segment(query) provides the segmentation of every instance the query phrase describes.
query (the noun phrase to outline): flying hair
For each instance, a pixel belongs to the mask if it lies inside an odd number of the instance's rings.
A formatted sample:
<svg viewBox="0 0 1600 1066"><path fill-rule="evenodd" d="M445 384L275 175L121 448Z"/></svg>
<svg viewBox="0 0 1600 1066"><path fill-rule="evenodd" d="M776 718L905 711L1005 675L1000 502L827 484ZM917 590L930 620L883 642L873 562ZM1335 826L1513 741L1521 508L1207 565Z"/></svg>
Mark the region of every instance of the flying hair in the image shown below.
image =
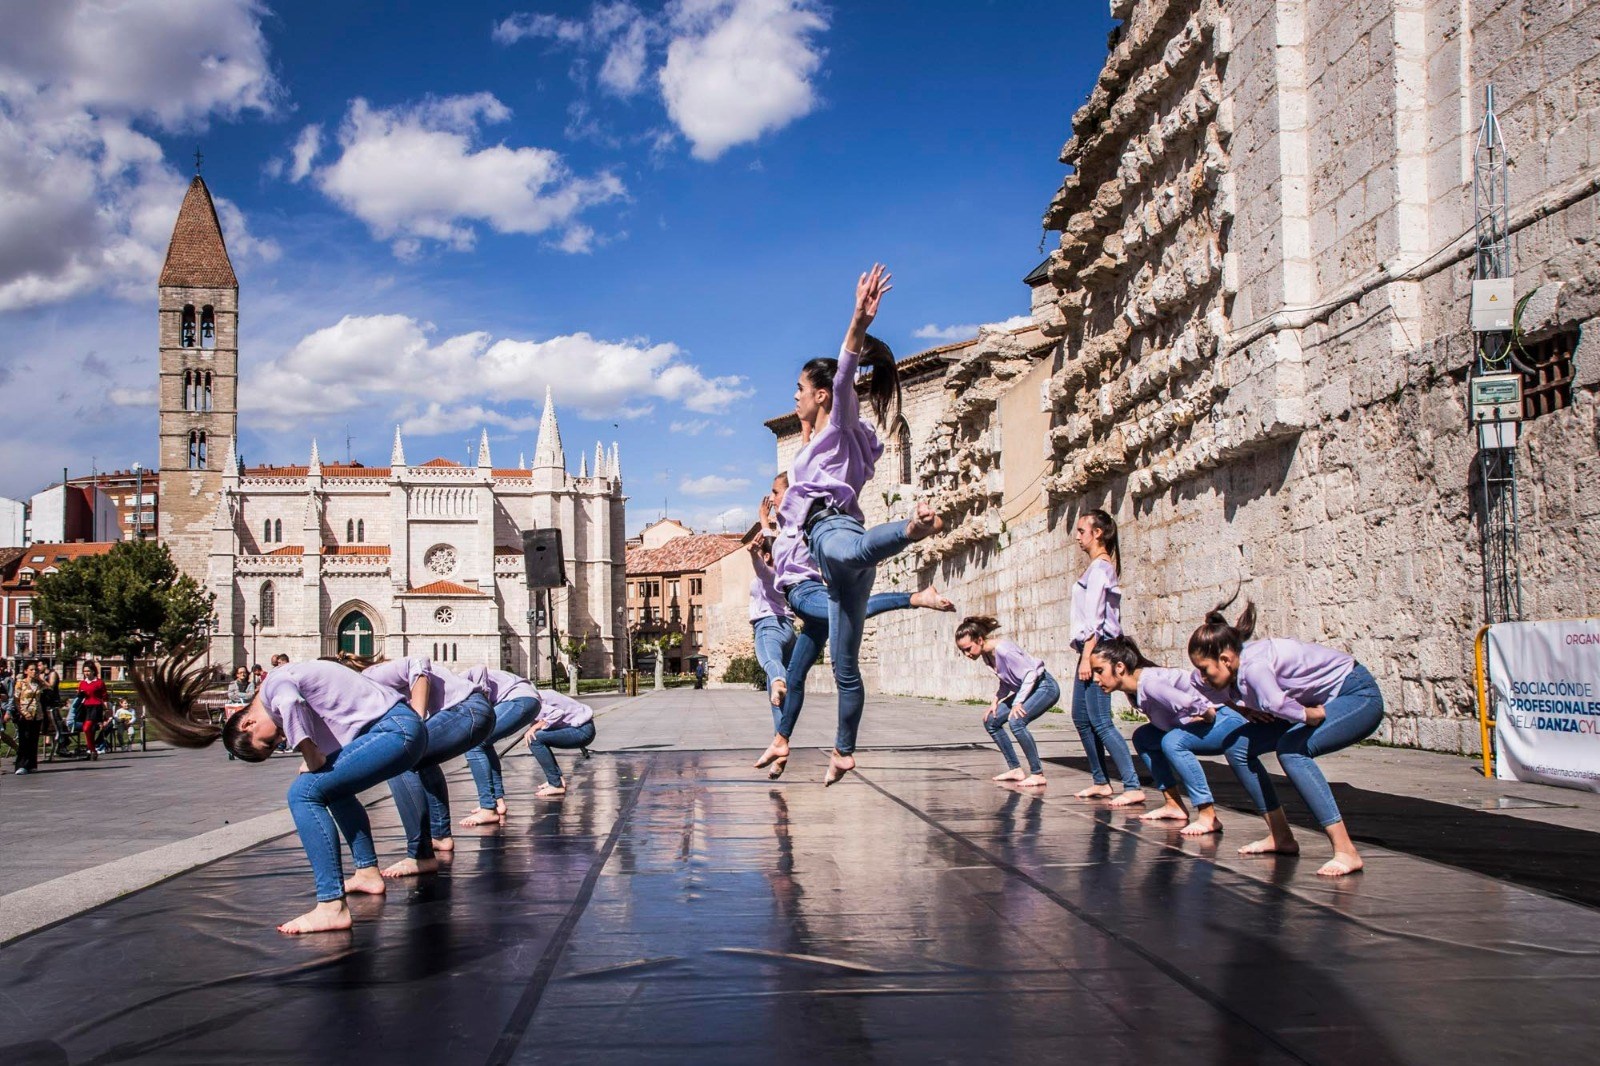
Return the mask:
<svg viewBox="0 0 1600 1066"><path fill-rule="evenodd" d="M901 406L901 394L895 357L888 344L868 333L861 355L861 368L869 372L866 381L868 400L875 419L880 427L886 427L899 417ZM832 390L835 377L838 371L838 359L819 356L803 365L802 372L813 388Z"/></svg>
<svg viewBox="0 0 1600 1066"><path fill-rule="evenodd" d="M211 723L201 709L201 699L210 686L209 671L196 665L205 652L187 644L147 669L135 669L132 673L132 683L158 736L178 747L195 749L208 747L219 739L236 758L252 762L264 761L270 754L253 748L241 725L249 708L238 710L219 726Z"/></svg>
<svg viewBox="0 0 1600 1066"><path fill-rule="evenodd" d="M1218 605L1206 614L1204 623L1193 632L1188 643L1188 652L1191 658L1198 657L1217 660L1224 651L1241 652L1244 643L1250 640L1256 628L1257 614L1253 601L1247 601L1236 621L1230 625L1224 612L1237 599L1237 592L1234 597Z"/></svg>

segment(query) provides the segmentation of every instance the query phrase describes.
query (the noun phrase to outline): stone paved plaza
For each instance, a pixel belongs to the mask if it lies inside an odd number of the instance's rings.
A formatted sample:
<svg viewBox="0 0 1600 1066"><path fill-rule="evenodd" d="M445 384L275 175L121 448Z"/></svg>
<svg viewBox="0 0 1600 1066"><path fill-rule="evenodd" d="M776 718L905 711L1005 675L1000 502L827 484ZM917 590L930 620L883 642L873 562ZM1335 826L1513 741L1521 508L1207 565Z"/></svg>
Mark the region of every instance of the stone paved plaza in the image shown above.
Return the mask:
<svg viewBox="0 0 1600 1066"><path fill-rule="evenodd" d="M1087 777L1066 715L1047 717L1043 737L1051 788L1036 798L990 784L999 763L968 704L885 700L870 703L858 776L829 791L818 784L833 706L821 696L806 714L789 774L777 784L748 768L770 725L754 692L680 690L598 702L600 727L592 759L571 758L573 791L562 802L533 804L531 759L507 759L514 814L506 828L463 832L449 871L357 903L355 932L289 940L271 928L307 902L310 875L277 802L294 762L247 768L211 752L148 751L0 782L7 943L0 950L0 995L8 1005L0 1062L14 1063L379 1061L402 1062L982 1062L1089 1052L1127 1061L1197 1056L1209 1062L1497 1062L1539 1057L1588 1062L1600 1048L1585 1009L1594 992L1600 801L1581 793L1483 781L1471 760L1370 746L1337 755L1326 766L1370 865L1343 883L1314 876L1325 846L1295 806L1306 858L1247 861L1232 853L1255 827L1235 810L1221 839L1195 841L1070 795ZM402 850L397 820L384 789L369 794L382 857ZM471 807L469 781L459 767L450 775L458 808ZM1214 781L1224 808L1241 803L1219 763ZM42 927L17 937L29 910L53 901Z"/></svg>

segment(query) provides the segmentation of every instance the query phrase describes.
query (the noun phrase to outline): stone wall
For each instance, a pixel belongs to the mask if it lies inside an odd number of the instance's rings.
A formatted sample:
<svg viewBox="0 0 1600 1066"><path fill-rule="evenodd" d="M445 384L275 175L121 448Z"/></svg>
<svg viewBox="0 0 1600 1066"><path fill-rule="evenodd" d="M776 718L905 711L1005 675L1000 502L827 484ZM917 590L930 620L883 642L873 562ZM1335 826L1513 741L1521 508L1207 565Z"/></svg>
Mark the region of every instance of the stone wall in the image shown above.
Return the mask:
<svg viewBox="0 0 1600 1066"><path fill-rule="evenodd" d="M1470 0L1116 0L1111 11L1122 20L1095 91L1077 114L1062 160L1074 167L1045 215L1062 240L1048 267L1055 298L1035 300L1034 319L1052 340L1047 501L1041 513L996 519L994 472L1008 467L1007 452L1040 443L1006 431L1007 381L1026 380L1010 347L983 338L937 382L917 386L940 407L918 477L954 519L952 530L904 564L943 583L964 612L998 613L1012 635L1066 679L1075 667L1066 634L1069 586L1084 563L1069 534L1082 510L1104 506L1122 525L1126 627L1158 662L1180 663L1186 638L1207 607L1238 592L1261 605L1263 632L1344 646L1372 667L1390 703L1386 740L1457 752L1477 749L1471 644L1484 613L1474 492L1475 443L1465 421L1465 380L1476 350L1468 327L1472 153L1486 84L1492 78L1513 168L1511 217L1518 293L1534 292L1524 317L1525 343L1579 330L1600 311L1600 259L1594 252L1600 160L1599 2L1481 3ZM1571 406L1525 424L1519 447L1522 584L1527 618L1600 614L1598 544L1600 328L1580 340ZM869 683L886 692L982 697L993 683L950 651L948 618L917 613L884 618L876 638L896 650L870 669Z"/></svg>

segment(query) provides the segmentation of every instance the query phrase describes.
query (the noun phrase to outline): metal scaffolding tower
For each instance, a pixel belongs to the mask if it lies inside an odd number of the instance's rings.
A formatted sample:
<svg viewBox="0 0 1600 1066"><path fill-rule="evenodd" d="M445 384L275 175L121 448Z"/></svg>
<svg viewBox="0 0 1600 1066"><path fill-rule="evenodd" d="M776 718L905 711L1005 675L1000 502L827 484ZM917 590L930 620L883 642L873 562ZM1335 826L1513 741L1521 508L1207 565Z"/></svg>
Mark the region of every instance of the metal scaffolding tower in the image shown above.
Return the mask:
<svg viewBox="0 0 1600 1066"><path fill-rule="evenodd" d="M1472 386L1473 419L1478 438L1480 553L1483 576L1485 620L1489 623L1520 619L1522 614L1519 561L1518 508L1515 443L1521 416L1521 388L1513 376L1519 367L1513 351L1513 329L1482 329L1475 321L1474 334L1478 343ZM1491 84L1485 89L1485 111L1475 148L1473 192L1476 224L1475 280L1480 281L1512 278L1507 161ZM1499 395L1517 409L1502 416L1493 387L1498 383L1506 387ZM1478 288L1475 284L1474 313L1478 311Z"/></svg>

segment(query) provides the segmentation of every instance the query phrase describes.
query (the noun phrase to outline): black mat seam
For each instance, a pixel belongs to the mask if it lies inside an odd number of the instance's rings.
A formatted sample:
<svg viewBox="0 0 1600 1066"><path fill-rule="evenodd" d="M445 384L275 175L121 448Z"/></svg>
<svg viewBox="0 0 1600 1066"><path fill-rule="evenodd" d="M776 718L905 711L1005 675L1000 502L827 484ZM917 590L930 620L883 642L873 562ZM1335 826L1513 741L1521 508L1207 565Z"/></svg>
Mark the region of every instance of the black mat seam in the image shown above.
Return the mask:
<svg viewBox="0 0 1600 1066"><path fill-rule="evenodd" d="M1146 949L1130 937L1110 927L1019 867L992 853L963 834L948 827L924 811L874 782L864 774L857 772L856 776L881 795L900 806L928 825L979 856L994 867L1024 883L1093 929L1152 966L1198 998L1256 1034L1269 1044L1295 1061L1310 1066L1311 1062L1274 1034L1260 1027L1234 1009L1202 983L1196 982L1175 965Z"/></svg>
<svg viewBox="0 0 1600 1066"><path fill-rule="evenodd" d="M643 794L653 761L647 760L617 816L612 829L581 884L577 894L529 978L528 983L486 1061L487 1066L502 1066L509 1062L523 1039L553 974L591 900L599 879Z"/></svg>

